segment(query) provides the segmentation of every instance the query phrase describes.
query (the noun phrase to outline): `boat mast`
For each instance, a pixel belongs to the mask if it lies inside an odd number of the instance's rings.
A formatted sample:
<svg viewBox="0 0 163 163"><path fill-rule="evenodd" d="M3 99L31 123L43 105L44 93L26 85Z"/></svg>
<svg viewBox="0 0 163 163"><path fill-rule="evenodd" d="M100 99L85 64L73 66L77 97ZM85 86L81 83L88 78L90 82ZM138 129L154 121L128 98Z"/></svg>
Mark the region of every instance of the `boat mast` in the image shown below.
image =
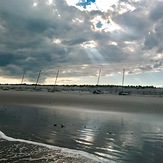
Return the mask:
<svg viewBox="0 0 163 163"><path fill-rule="evenodd" d="M25 74L25 69L22 77L21 83L22 85L24 80Z"/></svg>
<svg viewBox="0 0 163 163"><path fill-rule="evenodd" d="M99 71L99 73L97 82L97 86L99 84L101 72L101 68Z"/></svg>
<svg viewBox="0 0 163 163"><path fill-rule="evenodd" d="M123 93L124 81L125 69L124 67L123 71L122 84L122 91Z"/></svg>
<svg viewBox="0 0 163 163"><path fill-rule="evenodd" d="M36 90L37 85L40 77L41 71L40 69L37 79L34 90Z"/></svg>
<svg viewBox="0 0 163 163"><path fill-rule="evenodd" d="M55 82L54 86L53 91L55 91L56 86L59 73L59 71L58 69L56 76Z"/></svg>

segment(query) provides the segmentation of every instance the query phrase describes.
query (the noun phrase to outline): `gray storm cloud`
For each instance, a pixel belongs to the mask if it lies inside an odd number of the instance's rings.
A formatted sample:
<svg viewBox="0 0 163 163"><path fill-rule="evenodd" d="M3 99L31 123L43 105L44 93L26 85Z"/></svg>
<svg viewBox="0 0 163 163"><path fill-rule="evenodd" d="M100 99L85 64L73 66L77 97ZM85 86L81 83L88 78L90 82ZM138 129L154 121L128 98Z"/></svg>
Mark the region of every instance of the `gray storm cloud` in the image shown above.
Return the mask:
<svg viewBox="0 0 163 163"><path fill-rule="evenodd" d="M60 69L64 70L71 69L68 73L61 74L64 76L79 76L79 74L75 73L79 68L83 68L80 72L80 76L88 75L88 69L86 73L83 65L88 64L90 74L94 74L101 65L107 65L102 67L104 72L108 72L112 74L119 72L124 67L128 67L130 71L134 72L134 69L140 69L140 71L153 71L156 69L162 70L162 59L155 59L159 53L162 53L163 33L162 25L163 19L163 2L150 0L148 2L144 0L136 1L119 0L119 1L105 12L98 10L86 11L82 11L74 6L70 6L63 0L55 0L50 5L44 0L39 0L35 1L31 0L26 1L18 0L7 0L3 1L0 1L0 62L1 76L21 77L25 69L29 80L35 80L37 74L41 69L44 75L43 80L44 80L49 76L55 76L57 70ZM90 41L95 41L93 46ZM132 10L127 9L132 6ZM90 6L95 2L91 2ZM97 19L97 22L93 21Z"/></svg>

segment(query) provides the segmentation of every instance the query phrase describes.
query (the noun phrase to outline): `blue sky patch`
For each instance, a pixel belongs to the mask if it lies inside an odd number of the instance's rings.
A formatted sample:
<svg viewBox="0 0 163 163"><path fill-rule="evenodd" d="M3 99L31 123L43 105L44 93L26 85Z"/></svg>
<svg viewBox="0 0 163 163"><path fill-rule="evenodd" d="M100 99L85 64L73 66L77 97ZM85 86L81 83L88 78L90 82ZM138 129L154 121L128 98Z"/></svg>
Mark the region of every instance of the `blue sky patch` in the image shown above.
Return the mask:
<svg viewBox="0 0 163 163"><path fill-rule="evenodd" d="M100 20L96 25L97 28L102 28L103 25Z"/></svg>
<svg viewBox="0 0 163 163"><path fill-rule="evenodd" d="M95 0L82 0L80 1L75 5L80 6L82 6L85 10L87 6L93 4L91 3L95 3Z"/></svg>

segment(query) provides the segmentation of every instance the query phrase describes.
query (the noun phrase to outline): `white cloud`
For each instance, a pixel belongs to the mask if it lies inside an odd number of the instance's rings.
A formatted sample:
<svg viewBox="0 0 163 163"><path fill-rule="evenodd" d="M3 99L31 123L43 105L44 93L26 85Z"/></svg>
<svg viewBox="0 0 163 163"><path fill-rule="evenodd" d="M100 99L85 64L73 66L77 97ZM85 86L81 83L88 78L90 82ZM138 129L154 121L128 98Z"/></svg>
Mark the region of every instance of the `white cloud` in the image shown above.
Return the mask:
<svg viewBox="0 0 163 163"><path fill-rule="evenodd" d="M109 10L107 9L113 10L112 6L118 3L118 0L108 0L110 1L106 0L96 0L93 4L93 1L90 5L86 5L86 7L85 9L82 5L80 6L76 4L79 3L85 3L83 2L79 0L66 0L67 4L70 6L74 6L80 10L83 11L90 11L88 12L95 10L95 11L98 10L102 12L106 12ZM84 2L86 3L87 1Z"/></svg>

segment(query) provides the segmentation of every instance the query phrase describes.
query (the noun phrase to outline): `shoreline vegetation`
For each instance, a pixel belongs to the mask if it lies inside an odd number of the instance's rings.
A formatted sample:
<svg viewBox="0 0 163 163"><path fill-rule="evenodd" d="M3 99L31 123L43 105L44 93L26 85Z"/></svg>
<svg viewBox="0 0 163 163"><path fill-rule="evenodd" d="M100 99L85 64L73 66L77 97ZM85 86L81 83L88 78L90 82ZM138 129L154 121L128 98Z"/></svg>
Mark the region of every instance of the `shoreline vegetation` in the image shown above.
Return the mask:
<svg viewBox="0 0 163 163"><path fill-rule="evenodd" d="M126 95L149 96L156 96L163 97L163 88L159 88L152 86L122 86L124 87L117 85L54 85L28 84L0 84L0 91L7 91L11 90L16 91L30 91L57 92L71 92L82 93L101 94Z"/></svg>

